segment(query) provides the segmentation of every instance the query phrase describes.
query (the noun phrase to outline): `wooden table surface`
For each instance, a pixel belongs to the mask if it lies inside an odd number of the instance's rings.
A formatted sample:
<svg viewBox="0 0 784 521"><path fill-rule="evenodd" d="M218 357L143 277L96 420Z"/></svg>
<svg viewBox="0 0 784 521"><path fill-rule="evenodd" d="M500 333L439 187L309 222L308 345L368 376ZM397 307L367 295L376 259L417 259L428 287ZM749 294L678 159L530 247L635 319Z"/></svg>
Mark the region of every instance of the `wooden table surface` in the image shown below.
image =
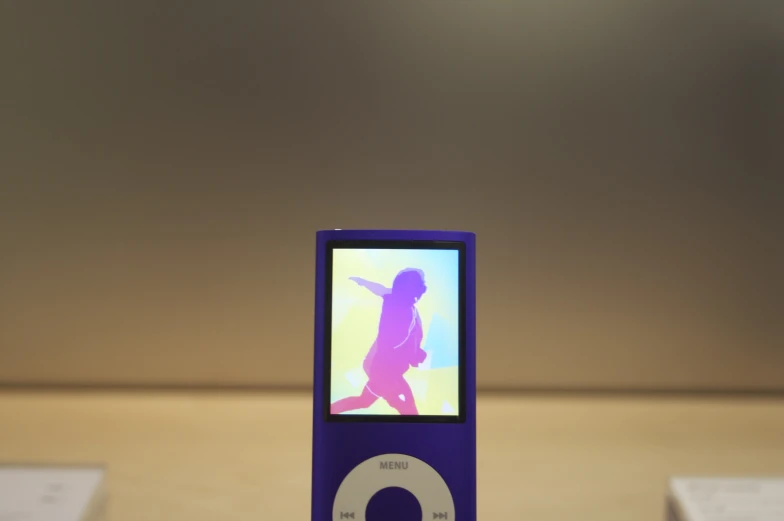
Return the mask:
<svg viewBox="0 0 784 521"><path fill-rule="evenodd" d="M101 462L108 463L111 521L248 521L309 520L311 405L305 394L16 392L0 393L0 461L73 463ZM671 474L757 475L784 474L784 401L769 399L696 399L621 397L486 397L479 399L479 519L489 521L662 521L666 480Z"/></svg>

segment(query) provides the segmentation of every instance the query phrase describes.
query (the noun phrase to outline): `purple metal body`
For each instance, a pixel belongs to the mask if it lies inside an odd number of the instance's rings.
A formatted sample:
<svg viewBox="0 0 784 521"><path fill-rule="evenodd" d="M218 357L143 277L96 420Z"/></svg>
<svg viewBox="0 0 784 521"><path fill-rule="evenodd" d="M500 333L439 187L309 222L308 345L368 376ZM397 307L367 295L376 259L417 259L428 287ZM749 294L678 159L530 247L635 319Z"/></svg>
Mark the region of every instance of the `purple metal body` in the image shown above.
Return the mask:
<svg viewBox="0 0 784 521"><path fill-rule="evenodd" d="M475 296L475 235L469 232L445 231L339 230L317 232L314 382L312 467L312 521L331 521L334 498L343 479L356 466L368 458L387 453L402 453L421 459L438 471L450 489L454 500L456 521L476 521L476 459ZM324 408L325 377L324 340L325 298L325 278L331 275L325 272L327 242L336 240L453 241L465 243L465 308L465 415L465 423L400 423L366 422L326 422Z"/></svg>

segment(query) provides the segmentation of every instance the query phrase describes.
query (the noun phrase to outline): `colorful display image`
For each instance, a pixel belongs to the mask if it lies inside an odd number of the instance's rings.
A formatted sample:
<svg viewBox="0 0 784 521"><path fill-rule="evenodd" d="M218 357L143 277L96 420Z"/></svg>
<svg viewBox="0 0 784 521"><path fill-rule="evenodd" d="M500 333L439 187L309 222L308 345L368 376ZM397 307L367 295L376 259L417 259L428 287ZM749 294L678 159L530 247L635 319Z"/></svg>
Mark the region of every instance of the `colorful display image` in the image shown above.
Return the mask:
<svg viewBox="0 0 784 521"><path fill-rule="evenodd" d="M331 414L380 415L418 415L457 416L459 412L459 251L444 249L333 249L332 297L331 372Z"/></svg>

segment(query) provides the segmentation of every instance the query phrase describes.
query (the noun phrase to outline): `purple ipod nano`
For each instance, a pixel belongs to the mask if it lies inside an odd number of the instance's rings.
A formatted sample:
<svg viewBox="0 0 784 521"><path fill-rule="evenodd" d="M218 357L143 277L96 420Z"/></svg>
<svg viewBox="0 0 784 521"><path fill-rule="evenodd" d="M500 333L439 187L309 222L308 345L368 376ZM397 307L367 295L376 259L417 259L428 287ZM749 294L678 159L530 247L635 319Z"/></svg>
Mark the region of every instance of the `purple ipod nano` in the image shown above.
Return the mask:
<svg viewBox="0 0 784 521"><path fill-rule="evenodd" d="M475 306L475 234L465 231L330 230L317 232L312 473L312 521L476 521Z"/></svg>

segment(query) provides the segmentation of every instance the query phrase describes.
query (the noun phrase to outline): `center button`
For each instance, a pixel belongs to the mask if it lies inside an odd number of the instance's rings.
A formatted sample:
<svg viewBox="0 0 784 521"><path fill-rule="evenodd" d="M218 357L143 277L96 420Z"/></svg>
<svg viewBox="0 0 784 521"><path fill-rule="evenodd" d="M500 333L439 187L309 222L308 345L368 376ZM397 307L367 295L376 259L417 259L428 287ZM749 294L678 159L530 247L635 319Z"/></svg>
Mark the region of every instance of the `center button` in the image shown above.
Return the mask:
<svg viewBox="0 0 784 521"><path fill-rule="evenodd" d="M381 490L374 495L368 503L365 515L367 521L422 521L423 519L421 507L418 500L411 492L399 487L390 487Z"/></svg>

